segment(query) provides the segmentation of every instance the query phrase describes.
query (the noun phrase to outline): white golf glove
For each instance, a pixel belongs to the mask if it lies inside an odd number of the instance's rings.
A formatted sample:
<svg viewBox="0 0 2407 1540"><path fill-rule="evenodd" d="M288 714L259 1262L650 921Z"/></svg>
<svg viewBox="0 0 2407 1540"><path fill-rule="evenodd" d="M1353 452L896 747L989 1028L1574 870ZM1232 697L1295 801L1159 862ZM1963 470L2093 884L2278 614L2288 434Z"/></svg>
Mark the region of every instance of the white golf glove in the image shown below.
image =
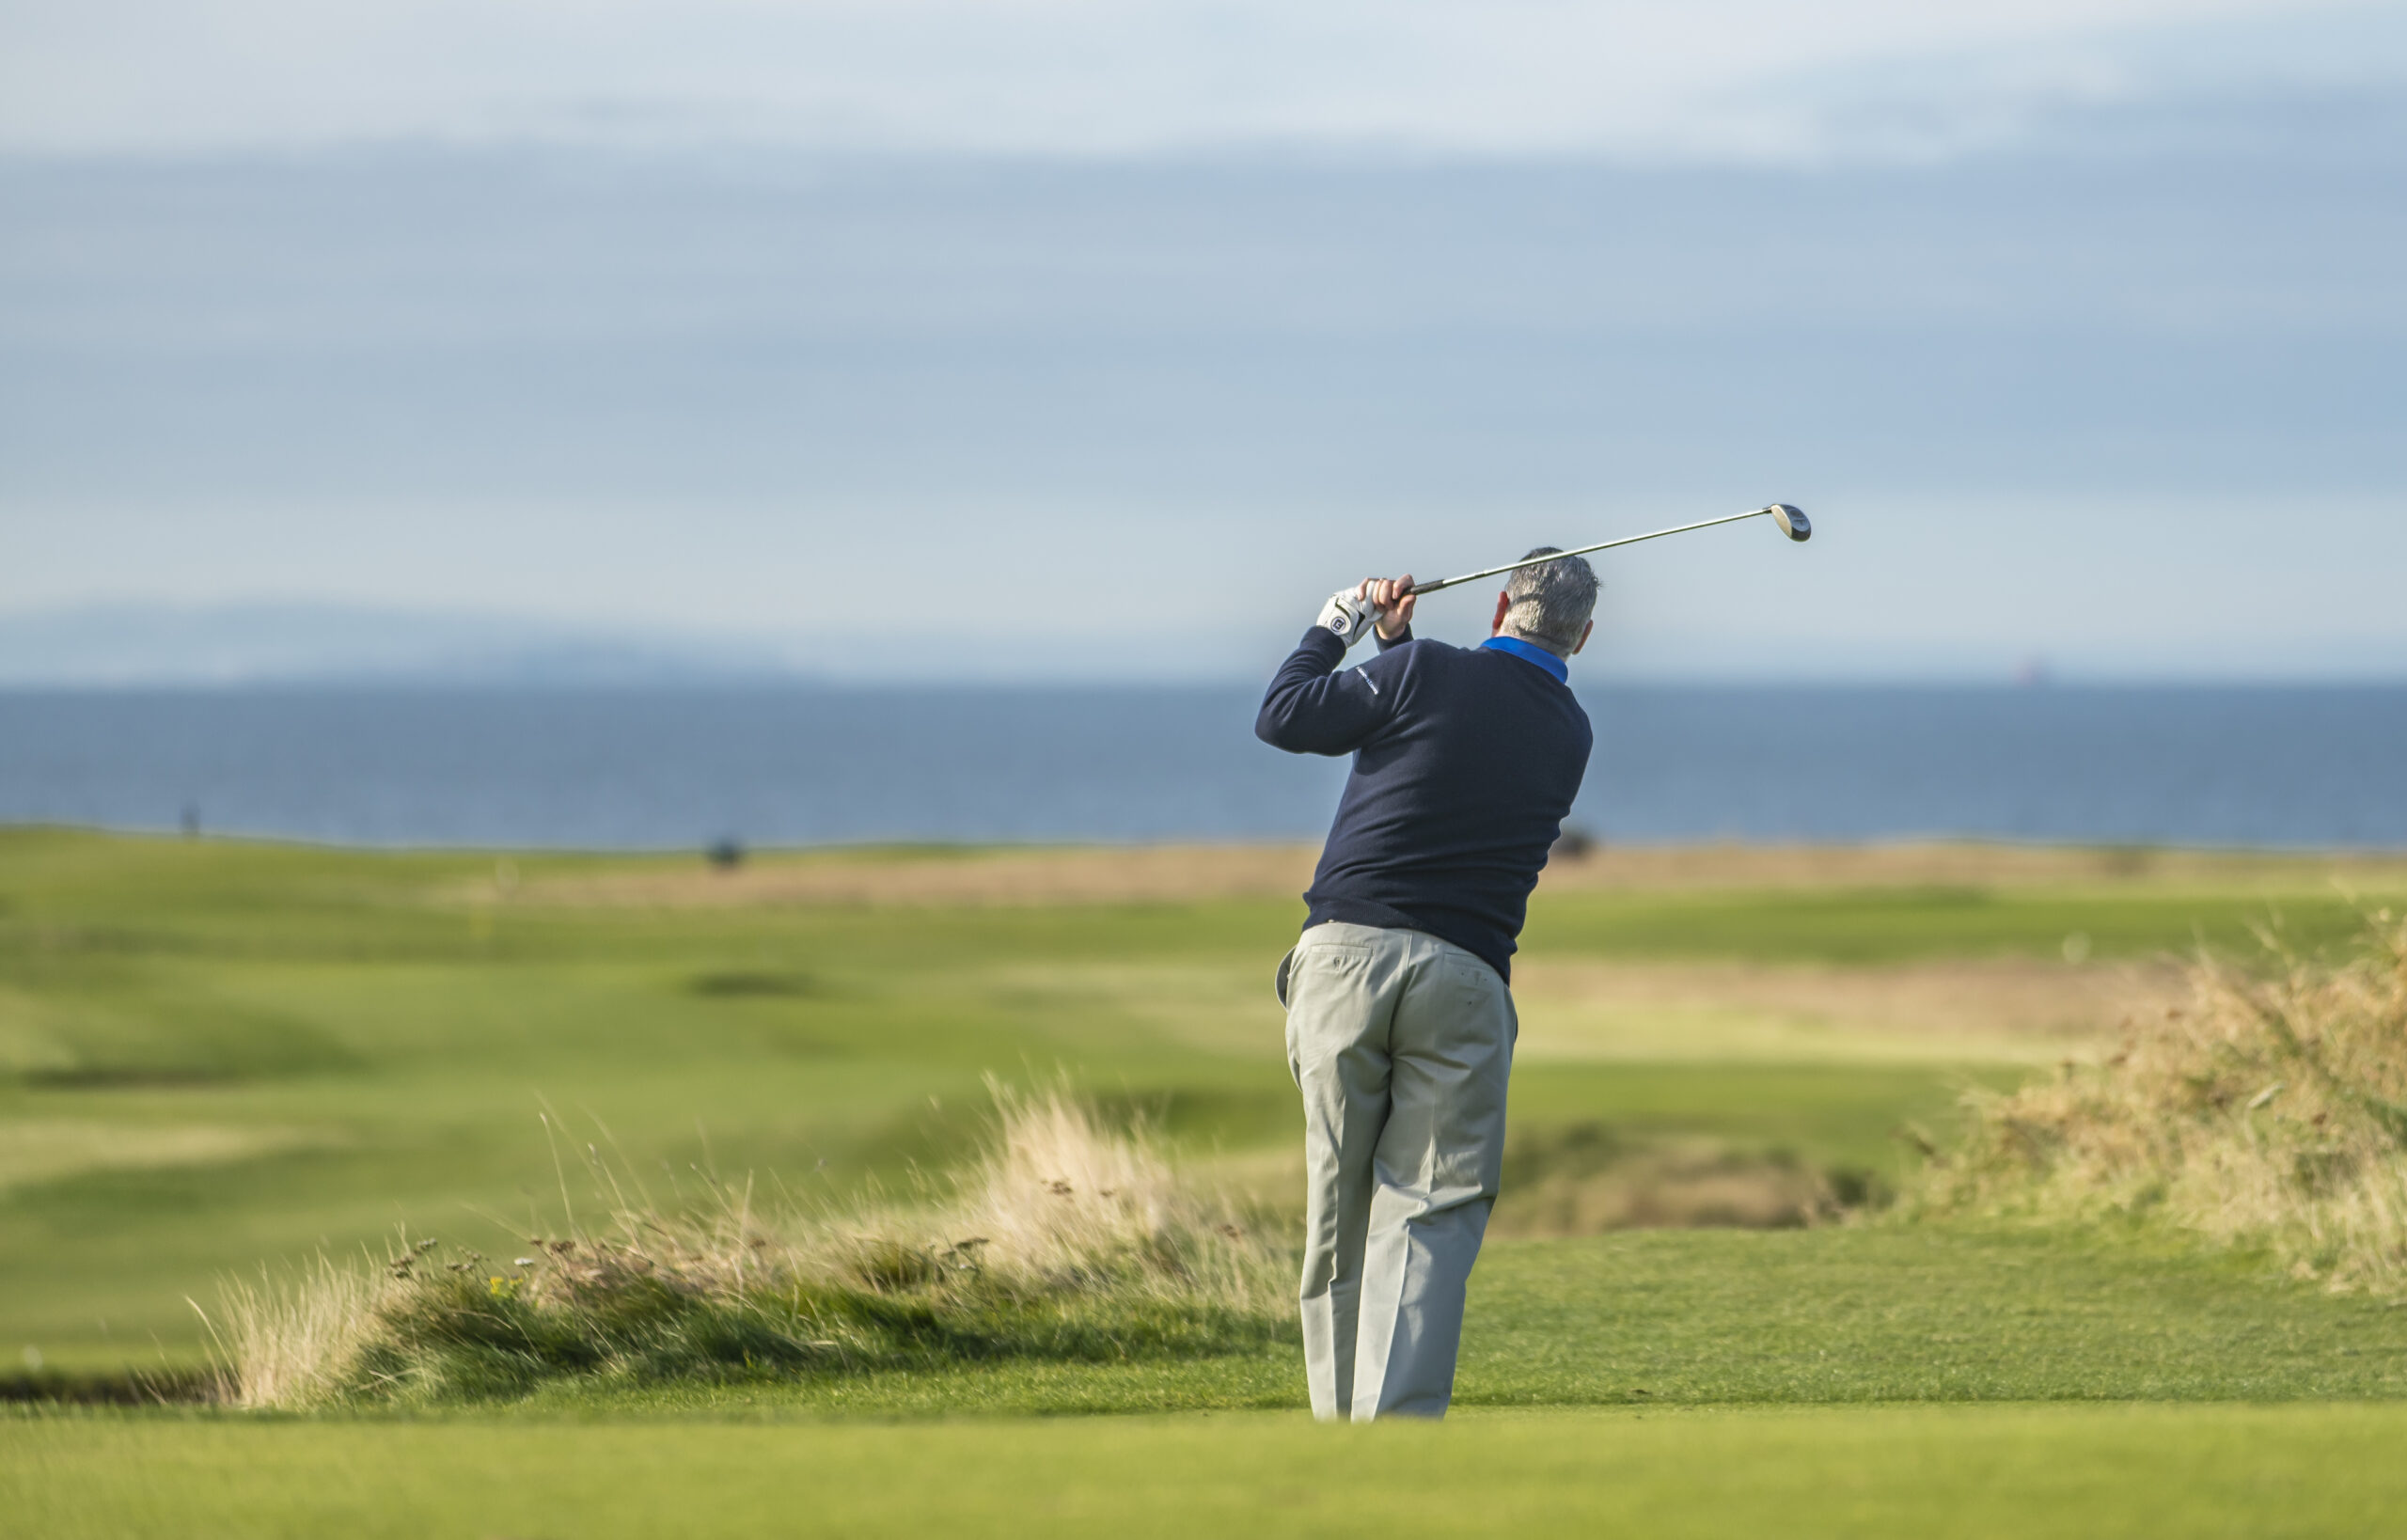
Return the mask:
<svg viewBox="0 0 2407 1540"><path fill-rule="evenodd" d="M1315 623L1328 629L1347 648L1372 633L1380 612L1366 600L1350 590L1342 590L1329 597Z"/></svg>

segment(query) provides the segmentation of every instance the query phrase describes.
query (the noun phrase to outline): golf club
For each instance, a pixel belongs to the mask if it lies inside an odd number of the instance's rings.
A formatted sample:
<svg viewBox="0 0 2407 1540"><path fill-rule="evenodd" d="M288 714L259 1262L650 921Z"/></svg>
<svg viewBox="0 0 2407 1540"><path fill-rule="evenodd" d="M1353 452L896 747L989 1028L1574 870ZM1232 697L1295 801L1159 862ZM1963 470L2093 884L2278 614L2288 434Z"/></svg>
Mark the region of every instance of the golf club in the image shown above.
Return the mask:
<svg viewBox="0 0 2407 1540"><path fill-rule="evenodd" d="M1770 516L1788 538L1798 542L1809 540L1812 526L1802 511L1791 505L1777 503L1747 512L1733 514L1609 541L1575 549L1531 557L1476 572L1437 581L1414 584L1406 596L1416 596L1568 557L1579 556L1697 529L1763 516Z"/></svg>

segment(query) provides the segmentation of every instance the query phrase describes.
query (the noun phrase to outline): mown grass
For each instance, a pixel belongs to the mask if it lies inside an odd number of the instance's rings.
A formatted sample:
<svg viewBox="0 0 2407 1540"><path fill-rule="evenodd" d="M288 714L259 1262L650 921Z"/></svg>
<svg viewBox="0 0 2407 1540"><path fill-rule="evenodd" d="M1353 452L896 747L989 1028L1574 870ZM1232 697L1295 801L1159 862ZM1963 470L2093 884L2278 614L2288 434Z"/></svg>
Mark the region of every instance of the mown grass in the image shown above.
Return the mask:
<svg viewBox="0 0 2407 1540"><path fill-rule="evenodd" d="M576 1535L596 1540L733 1534L1335 1535L1603 1533L1691 1537L1939 1535L1962 1539L2362 1536L2392 1532L2407 1500L2407 1463L2397 1459L2407 1406L1600 1410L1461 1417L1447 1425L1314 1429L1298 1414L1090 1420L981 1421L904 1426L716 1426L479 1418L405 1423L294 1422L263 1425L102 1416L0 1422L0 1510L39 1536Z"/></svg>
<svg viewBox="0 0 2407 1540"><path fill-rule="evenodd" d="M1492 1246L1476 1276L1456 1414L1445 1428L1318 1429L1302 1420L1299 1365L1293 1349L1172 1361L983 1363L733 1383L685 1378L641 1388L558 1379L504 1407L264 1419L166 1408L142 1413L0 1413L0 1510L26 1535L930 1533L1510 1533L2358 1536L2383 1533L2406 1502L2407 1310L2286 1284L2260 1261L2097 1236L1877 1227L1786 1232L1658 1232Z"/></svg>
<svg viewBox="0 0 2407 1540"><path fill-rule="evenodd" d="M2375 1300L2334 1296L2285 1281L2268 1259L2174 1246L2110 1233L2022 1233L1880 1225L1790 1232L1634 1232L1591 1238L1502 1244L1482 1261L1466 1336L1459 1393L1468 1405L1533 1406L1613 1402L1707 1404L1807 1402L2390 1398L2407 1395L2407 1311Z"/></svg>

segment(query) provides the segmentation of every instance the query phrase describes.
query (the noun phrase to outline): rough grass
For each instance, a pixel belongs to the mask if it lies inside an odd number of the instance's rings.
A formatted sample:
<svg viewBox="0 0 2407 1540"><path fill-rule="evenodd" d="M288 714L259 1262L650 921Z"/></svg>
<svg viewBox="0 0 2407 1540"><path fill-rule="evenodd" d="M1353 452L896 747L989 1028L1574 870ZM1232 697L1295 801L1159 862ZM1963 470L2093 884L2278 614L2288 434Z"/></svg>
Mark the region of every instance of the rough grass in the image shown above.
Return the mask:
<svg viewBox="0 0 2407 1540"><path fill-rule="evenodd" d="M2407 929L2385 910L2376 914L2361 953L2336 966L2301 960L2266 934L2276 966L2270 977L2253 978L2209 957L2194 966L2190 1002L2135 1019L2119 1049L2097 1066L2075 1065L2008 1093L1975 1096L1964 1147L1931 1167L1918 1206L1924 1214L1982 1213L2053 1219L2126 1217L2170 1223L2226 1244L2269 1250L2297 1276L2391 1296L2407 1293Z"/></svg>
<svg viewBox="0 0 2407 1540"><path fill-rule="evenodd" d="M1265 1346L1291 1315L1288 1258L1230 1207L1183 1187L1145 1130L1109 1130L1062 1090L1024 1097L997 1083L993 1145L938 1198L907 1206L871 1200L841 1215L760 1208L750 1187L711 1187L707 1203L681 1211L657 1208L596 1165L613 1198L610 1218L595 1230L527 1238L524 1254L497 1260L427 1239L397 1247L381 1267L321 1261L284 1281L238 1281L226 1289L214 1328L229 1365L228 1397L242 1407L289 1409L357 1403L427 1403L522 1395L549 1379L574 1378L626 1385L846 1375L1016 1359L1096 1362L1207 1357Z"/></svg>

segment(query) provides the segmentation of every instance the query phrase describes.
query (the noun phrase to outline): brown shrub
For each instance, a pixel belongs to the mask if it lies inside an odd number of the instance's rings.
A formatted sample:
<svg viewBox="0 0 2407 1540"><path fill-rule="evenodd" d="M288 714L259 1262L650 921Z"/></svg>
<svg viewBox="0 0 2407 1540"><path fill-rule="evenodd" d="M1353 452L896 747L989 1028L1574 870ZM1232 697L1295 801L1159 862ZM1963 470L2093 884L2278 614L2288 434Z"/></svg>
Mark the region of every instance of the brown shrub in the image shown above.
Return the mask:
<svg viewBox="0 0 2407 1540"><path fill-rule="evenodd" d="M2118 1050L2095 1067L2066 1063L2060 1075L2008 1094L1974 1097L1965 1145L1926 1171L1916 1211L2061 1219L2122 1215L2163 1220L2229 1245L2268 1249L2299 1276L2384 1294L2407 1293L2407 928L2385 910L2373 916L2360 954L2336 966L2289 956L2267 932L2271 971L2257 977L2208 957L2192 966L2188 1002L2132 1022Z"/></svg>

